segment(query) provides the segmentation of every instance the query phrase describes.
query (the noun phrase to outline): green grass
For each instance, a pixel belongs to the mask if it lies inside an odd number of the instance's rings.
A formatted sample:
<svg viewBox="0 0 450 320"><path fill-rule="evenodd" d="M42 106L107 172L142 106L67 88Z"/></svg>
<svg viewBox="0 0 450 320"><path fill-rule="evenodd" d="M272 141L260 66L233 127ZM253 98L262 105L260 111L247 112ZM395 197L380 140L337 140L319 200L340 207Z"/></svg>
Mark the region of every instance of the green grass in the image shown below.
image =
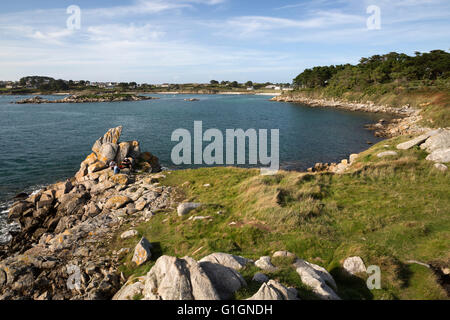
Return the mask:
<svg viewBox="0 0 450 320"><path fill-rule="evenodd" d="M146 236L157 247L151 261L136 269L131 262L132 252L123 261L122 271L128 276L145 274L161 254L183 257L187 255L199 259L213 252L225 252L255 259L278 250L287 250L306 260L324 267L332 273L338 284L338 294L344 299L447 299L446 293L437 283L434 275L429 269L404 263L408 260L418 260L423 262L438 261L448 264L450 260L450 221L449 217L450 199L449 173L443 173L435 169L431 163L424 160L425 154L418 148L398 152L398 156L380 159L375 155L382 151L394 150L396 144L409 138L403 137L381 142L362 154L347 174L342 175L281 172L275 176L260 176L258 170L230 168L206 168L195 170L172 171L161 183L178 189L177 201L188 200L207 204L185 217L178 217L175 209L159 213L149 222L141 225L136 229L141 233L136 238L123 241L117 236L111 245L115 250L125 247L133 248L140 236ZM367 265L379 265L382 272L382 289L369 291L365 284L367 276L349 277L344 274L341 267L344 259L356 255L361 256ZM284 284L297 288L301 299L315 299L314 295L302 283L290 263L274 260L281 270L268 276ZM236 294L236 298L247 298L256 292L260 285L251 281L253 274L258 270L253 267L242 272L249 285ZM188 221L190 215L213 216L211 221ZM209 188L203 186L211 183ZM130 227L124 226L123 231Z"/></svg>

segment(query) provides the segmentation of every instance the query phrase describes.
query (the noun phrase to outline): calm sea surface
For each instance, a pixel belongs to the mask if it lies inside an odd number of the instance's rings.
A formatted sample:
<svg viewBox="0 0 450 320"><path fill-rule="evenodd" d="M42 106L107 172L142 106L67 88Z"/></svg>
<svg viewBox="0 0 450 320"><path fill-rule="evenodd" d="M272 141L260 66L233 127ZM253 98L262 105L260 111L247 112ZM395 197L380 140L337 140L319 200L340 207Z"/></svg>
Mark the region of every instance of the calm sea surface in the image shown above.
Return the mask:
<svg viewBox="0 0 450 320"><path fill-rule="evenodd" d="M222 130L240 128L245 129L280 129L280 162L284 169L305 169L317 162L335 162L368 148L367 141L376 142L381 141L370 132L364 129L364 124L373 123L383 116L378 115L321 108L311 108L298 104L271 102L267 96L199 95L154 95L162 99L137 102L121 102L115 103L18 105L10 103L27 97L21 96L0 96L0 203L4 203L0 211L4 210L5 202L22 190L31 191L43 185L75 175L80 163L89 153L93 143L110 128L122 125L124 128L121 140L139 140L144 151L149 151L158 156L163 166L173 169L182 168L173 165L170 158L171 150L178 143L170 141L172 132L179 128L186 128L193 134L193 122L197 120L203 121L203 131L213 127ZM199 98L199 102L185 102L184 98ZM46 96L50 99L58 99L62 97Z"/></svg>

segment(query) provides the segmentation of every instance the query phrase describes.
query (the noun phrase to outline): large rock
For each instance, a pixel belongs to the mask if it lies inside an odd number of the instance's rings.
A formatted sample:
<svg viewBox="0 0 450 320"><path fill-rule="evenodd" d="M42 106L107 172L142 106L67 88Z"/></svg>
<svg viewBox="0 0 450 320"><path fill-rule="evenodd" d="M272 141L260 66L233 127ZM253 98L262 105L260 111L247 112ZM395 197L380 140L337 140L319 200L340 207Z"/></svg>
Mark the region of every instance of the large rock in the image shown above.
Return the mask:
<svg viewBox="0 0 450 320"><path fill-rule="evenodd" d="M377 157L380 158L391 156L396 156L398 155L397 152L393 151L387 151L379 153L378 152Z"/></svg>
<svg viewBox="0 0 450 320"><path fill-rule="evenodd" d="M284 251L277 251L271 256L274 258L286 258L295 259L297 258L296 255L290 252L286 251L282 250Z"/></svg>
<svg viewBox="0 0 450 320"><path fill-rule="evenodd" d="M201 259L199 262L210 262L222 265L231 268L235 270L239 270L243 268L252 261L243 257L224 253L213 253Z"/></svg>
<svg viewBox="0 0 450 320"><path fill-rule="evenodd" d="M122 239L128 239L134 237L138 235L138 231L136 230L129 230L124 232L123 232L120 237Z"/></svg>
<svg viewBox="0 0 450 320"><path fill-rule="evenodd" d="M94 173L102 170L106 168L107 166L105 162L101 161L97 161L88 167L88 173Z"/></svg>
<svg viewBox="0 0 450 320"><path fill-rule="evenodd" d="M178 216L182 216L186 215L193 210L199 208L203 204L199 203L195 203L187 202L188 203L183 203L179 205L177 209L178 215Z"/></svg>
<svg viewBox="0 0 450 320"><path fill-rule="evenodd" d="M397 145L397 149L402 150L407 150L417 145L419 145L426 141L428 138L433 136L441 132L443 130L437 129L439 130L433 130L426 133L406 142L402 143Z"/></svg>
<svg viewBox="0 0 450 320"><path fill-rule="evenodd" d="M144 289L144 285L142 282L138 281L134 283L128 283L123 286L114 296L111 300L134 300L135 297L141 296Z"/></svg>
<svg viewBox="0 0 450 320"><path fill-rule="evenodd" d="M298 294L296 290L292 288L287 288L281 284L271 279L268 283L263 283L258 292L253 296L246 300L261 300L259 301L266 300L299 300L296 295Z"/></svg>
<svg viewBox="0 0 450 320"><path fill-rule="evenodd" d="M113 144L117 145L119 142L123 127L119 126L120 127L113 128L108 130L103 137L99 138L94 144L92 148L92 150L95 154L99 155L101 153L101 149L104 144Z"/></svg>
<svg viewBox="0 0 450 320"><path fill-rule="evenodd" d="M231 299L235 293L243 287L247 286L245 279L235 269L227 267L223 265L207 261L202 261L204 262L199 262L199 264L206 274L212 283L214 287L220 298L220 299L225 300Z"/></svg>
<svg viewBox="0 0 450 320"><path fill-rule="evenodd" d="M147 275L143 292L144 296L146 300L219 300L220 298L211 281L197 262L191 258L187 257L183 259L179 259L174 257L163 256L158 259L153 267Z"/></svg>
<svg viewBox="0 0 450 320"><path fill-rule="evenodd" d="M270 280L268 276L262 273L258 272L259 273L255 273L252 279L252 281L254 281L262 283L268 282Z"/></svg>
<svg viewBox="0 0 450 320"><path fill-rule="evenodd" d="M334 292L337 288L336 284L332 276L328 272L327 270L319 266L300 259L297 259L294 265L298 274L299 274L303 283L311 288L314 293L319 297L324 300L340 300L339 296Z"/></svg>
<svg viewBox="0 0 450 320"><path fill-rule="evenodd" d="M141 163L141 167L143 165L142 162L146 163L150 166L147 170L153 173L156 173L161 171L161 168L158 157L155 156L149 152L145 152L141 154L140 155L139 159Z"/></svg>
<svg viewBox="0 0 450 320"><path fill-rule="evenodd" d="M118 145L116 144L110 143L106 143L101 146L99 151L97 154L98 159L103 162L107 164L116 159L116 155L118 150Z"/></svg>
<svg viewBox="0 0 450 320"><path fill-rule="evenodd" d="M343 264L343 268L349 273L353 275L360 273L364 273L366 272L366 268L364 263L361 257L356 256L354 257L350 257L345 260Z"/></svg>
<svg viewBox="0 0 450 320"><path fill-rule="evenodd" d="M433 162L446 163L450 162L450 148L446 148L448 149L439 149L434 151L429 155L427 156L426 160L433 161Z"/></svg>
<svg viewBox="0 0 450 320"><path fill-rule="evenodd" d="M137 141L131 141L129 142L130 146L128 153L128 156L132 157L134 159L138 159L141 155L140 143ZM157 166L159 166L159 162L158 161ZM155 158L157 159L156 156ZM155 160L154 158L153 160Z"/></svg>
<svg viewBox="0 0 450 320"><path fill-rule="evenodd" d="M431 153L437 150L442 149L449 149L450 147L450 130L441 130L440 132L432 136L426 140L426 142L421 145L421 149L425 149L427 152Z"/></svg>
<svg viewBox="0 0 450 320"><path fill-rule="evenodd" d="M130 181L128 175L124 174L118 174L111 176L110 179L113 183L123 185L128 185L129 181Z"/></svg>
<svg viewBox="0 0 450 320"><path fill-rule="evenodd" d="M21 202L14 203L14 205L9 209L8 214L8 218L11 219L15 219L20 217L24 212L33 207L33 204L29 202L23 201L19 201Z"/></svg>
<svg viewBox="0 0 450 320"><path fill-rule="evenodd" d="M108 199L108 200L105 205L105 208L108 209L118 209L122 208L129 203L133 201L129 198L130 197L120 195L116 195Z"/></svg>
<svg viewBox="0 0 450 320"><path fill-rule="evenodd" d="M127 158L131 145L130 142L121 142L118 146L118 150L117 150L115 162L119 164L126 158Z"/></svg>
<svg viewBox="0 0 450 320"><path fill-rule="evenodd" d="M255 266L265 271L271 272L275 272L277 269L271 262L271 258L268 256L264 256L255 262Z"/></svg>
<svg viewBox="0 0 450 320"><path fill-rule="evenodd" d="M152 247L149 241L144 237L143 237L136 246L134 252L133 259L132 257L132 262L136 263L137 267L148 261L151 257L151 249Z"/></svg>

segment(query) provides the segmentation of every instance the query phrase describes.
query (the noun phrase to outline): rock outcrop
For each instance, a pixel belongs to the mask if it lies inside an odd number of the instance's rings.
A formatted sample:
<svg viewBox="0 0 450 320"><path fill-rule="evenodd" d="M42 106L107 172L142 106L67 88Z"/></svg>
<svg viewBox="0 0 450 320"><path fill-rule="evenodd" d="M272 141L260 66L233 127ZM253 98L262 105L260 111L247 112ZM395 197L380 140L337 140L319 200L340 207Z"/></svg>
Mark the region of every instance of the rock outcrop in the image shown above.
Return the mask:
<svg viewBox="0 0 450 320"><path fill-rule="evenodd" d="M297 272L300 276L303 283L311 288L313 292L323 300L340 300L339 296L335 292L334 290L337 290L337 286L332 276L324 268L314 264L308 262L301 259L297 259L294 264Z"/></svg>
<svg viewBox="0 0 450 320"><path fill-rule="evenodd" d="M92 153L81 163L80 170L76 173L75 177L78 182L98 179L102 176L106 176L115 183L119 183L125 185L129 182L127 175L113 175L110 169L106 169L112 160L119 164L127 157L131 157L135 165L136 169L146 172L156 173L161 171L161 167L158 158L149 153L141 153L139 141L120 142L120 138L123 130L122 125L108 130L105 135L99 138L94 144L92 148Z"/></svg>
<svg viewBox="0 0 450 320"><path fill-rule="evenodd" d="M261 269L268 272L273 272L277 271L277 269L271 262L271 258L268 256L264 256L255 262L255 266L256 266Z"/></svg>
<svg viewBox="0 0 450 320"><path fill-rule="evenodd" d="M114 102L137 101L151 100L160 98L139 95L123 94L106 94L104 95L96 95L88 96L80 95L82 96L75 95L71 95L66 97L62 99L52 100L45 99L38 96L21 100L14 102L17 104L32 104L55 103L85 103Z"/></svg>
<svg viewBox="0 0 450 320"><path fill-rule="evenodd" d="M239 270L243 268L252 261L243 257L224 253L214 253L212 254L207 256L201 259L200 262L210 262L222 265L226 267L231 268L235 270Z"/></svg>
<svg viewBox="0 0 450 320"><path fill-rule="evenodd" d="M189 257L179 258L167 256L162 256L157 260L155 264L145 277L138 278L136 282L125 284L113 298L117 300L131 300L133 296L141 296L145 300L219 300L230 299L234 293L247 284L239 273L233 269L215 263L207 262L198 262Z"/></svg>
<svg viewBox="0 0 450 320"><path fill-rule="evenodd" d="M178 206L177 210L178 216L183 216L189 214L189 212L190 212L202 206L203 205L199 203L195 203L187 202L188 203L183 203Z"/></svg>
<svg viewBox="0 0 450 320"><path fill-rule="evenodd" d="M432 161L438 163L446 163L450 162L450 130L442 129L438 129L436 130L430 130L420 136L406 142L397 145L397 149L405 150L411 148L411 147L420 145L421 149L429 153L426 160Z"/></svg>
<svg viewBox="0 0 450 320"><path fill-rule="evenodd" d="M344 270L348 272L349 274L354 275L360 273L365 273L367 270L365 265L361 257L356 256L354 257L350 257L345 260L343 264L343 266Z"/></svg>

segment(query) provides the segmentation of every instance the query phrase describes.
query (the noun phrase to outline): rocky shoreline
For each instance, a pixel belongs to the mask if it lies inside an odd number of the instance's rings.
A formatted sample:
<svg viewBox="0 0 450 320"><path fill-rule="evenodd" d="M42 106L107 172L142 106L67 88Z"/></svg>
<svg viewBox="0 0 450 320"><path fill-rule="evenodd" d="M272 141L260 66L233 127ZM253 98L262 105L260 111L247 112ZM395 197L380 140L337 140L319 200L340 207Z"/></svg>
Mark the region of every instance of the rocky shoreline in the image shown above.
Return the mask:
<svg viewBox="0 0 450 320"><path fill-rule="evenodd" d="M423 127L418 123L423 119L420 114L421 110L413 108L408 105L397 108L385 105L378 105L372 102L363 103L343 101L336 99L318 99L306 97L300 94L285 94L271 99L271 101L281 102L298 103L304 104L311 107L323 107L340 109L352 111L387 114L395 117L392 119L381 119L378 123L365 125L367 129L374 131L374 135L378 137L392 137L409 134L411 135L423 133L432 129Z"/></svg>
<svg viewBox="0 0 450 320"><path fill-rule="evenodd" d="M376 113L385 113L394 115L405 116L410 116L418 111L408 105L406 105L400 108L396 108L384 105L377 105L372 102L365 103L351 102L335 99L319 99L306 97L300 94L291 94L289 95L283 95L272 98L271 101L286 102L302 103L308 105L312 107L330 107L343 109L352 111L356 111Z"/></svg>
<svg viewBox="0 0 450 320"><path fill-rule="evenodd" d="M62 99L52 100L45 99L39 96L34 97L21 100L15 102L15 104L27 104L60 103L84 103L107 102L115 102L138 101L143 101L148 100L159 99L159 98L137 95L109 95L89 96L85 96L71 95Z"/></svg>
<svg viewBox="0 0 450 320"><path fill-rule="evenodd" d="M75 177L49 186L30 196L22 194L21 199L16 201L9 210L8 217L10 221L15 221L22 227L13 234L11 242L0 248L0 300L14 300L31 299L40 300L85 299L89 300L110 299L119 289L124 280L117 272L120 254L111 254L107 244L114 234L124 223L150 220L156 211L171 207L171 188L163 187L158 184L160 168L158 158L147 152L141 152L137 141L119 143L122 127L118 127L110 130L94 144L92 154L84 161ZM124 157L133 157L137 173L124 170L119 174L114 174L103 161L114 160L119 161ZM69 285L72 276L79 276L72 287Z"/></svg>

